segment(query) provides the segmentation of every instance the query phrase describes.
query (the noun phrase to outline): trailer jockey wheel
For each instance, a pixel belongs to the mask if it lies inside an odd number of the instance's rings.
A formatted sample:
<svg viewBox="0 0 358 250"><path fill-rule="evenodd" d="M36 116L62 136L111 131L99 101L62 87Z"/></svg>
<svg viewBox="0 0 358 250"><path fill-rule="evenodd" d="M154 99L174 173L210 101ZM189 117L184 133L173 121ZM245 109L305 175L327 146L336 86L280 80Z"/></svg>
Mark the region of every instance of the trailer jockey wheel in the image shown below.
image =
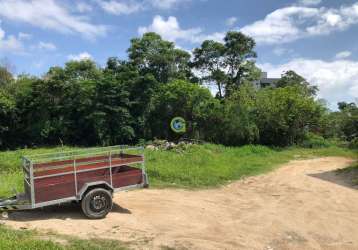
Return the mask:
<svg viewBox="0 0 358 250"><path fill-rule="evenodd" d="M83 212L88 218L93 219L100 219L105 218L107 214L111 211L113 204L112 198L112 194L107 190L101 188L97 188L90 191L86 194L81 203L82 208Z"/></svg>

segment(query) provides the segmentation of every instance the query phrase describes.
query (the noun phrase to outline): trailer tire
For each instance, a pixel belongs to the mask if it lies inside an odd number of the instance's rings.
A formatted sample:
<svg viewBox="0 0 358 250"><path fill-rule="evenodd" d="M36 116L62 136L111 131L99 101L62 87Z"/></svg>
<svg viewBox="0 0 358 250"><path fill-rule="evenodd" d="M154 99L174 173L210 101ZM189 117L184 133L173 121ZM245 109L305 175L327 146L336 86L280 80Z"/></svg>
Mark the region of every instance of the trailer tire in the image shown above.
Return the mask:
<svg viewBox="0 0 358 250"><path fill-rule="evenodd" d="M97 189L90 190L85 196L82 200L81 203L82 210L86 217L90 218L91 219L102 219L106 217L108 213L112 210L113 203L112 198L112 194L108 190L100 188L95 188Z"/></svg>

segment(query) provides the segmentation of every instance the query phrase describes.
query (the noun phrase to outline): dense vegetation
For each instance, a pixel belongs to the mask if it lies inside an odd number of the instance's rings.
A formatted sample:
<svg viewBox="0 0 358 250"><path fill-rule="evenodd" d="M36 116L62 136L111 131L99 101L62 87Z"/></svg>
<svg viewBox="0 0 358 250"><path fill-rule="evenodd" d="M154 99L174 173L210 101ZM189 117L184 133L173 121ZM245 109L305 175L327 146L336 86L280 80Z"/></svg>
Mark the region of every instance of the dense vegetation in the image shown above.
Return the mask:
<svg viewBox="0 0 358 250"><path fill-rule="evenodd" d="M292 71L285 72L281 80L274 86L258 88L252 83L260 78L261 72L255 65L255 41L239 32L228 32L223 42L206 41L198 48L194 49L192 58L186 51L176 48L175 44L164 40L156 33L148 33L139 38L132 39L128 54L128 60L109 58L105 67L100 67L90 60L70 61L62 67L52 67L41 77L26 75L13 76L6 67L0 67L0 148L5 149L50 145L69 145L84 146L126 144L132 144L155 139L153 138L176 140L182 137L233 146L249 144L259 144L279 146L298 144L308 140L321 141L325 138L336 138L347 141L353 146L357 146L358 122L358 109L355 103L340 103L338 112L331 112L316 97L317 88ZM170 130L169 121L176 116L184 117L188 123L188 132L183 135L176 135ZM215 98L204 85L209 85L218 91Z"/></svg>

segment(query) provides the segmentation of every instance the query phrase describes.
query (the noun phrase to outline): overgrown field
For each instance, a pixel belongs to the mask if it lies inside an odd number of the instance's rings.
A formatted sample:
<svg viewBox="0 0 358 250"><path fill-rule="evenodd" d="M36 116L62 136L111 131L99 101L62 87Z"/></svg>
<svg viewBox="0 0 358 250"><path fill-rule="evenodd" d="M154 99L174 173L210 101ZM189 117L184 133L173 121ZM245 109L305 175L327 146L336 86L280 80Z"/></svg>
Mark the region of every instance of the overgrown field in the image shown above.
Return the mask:
<svg viewBox="0 0 358 250"><path fill-rule="evenodd" d="M294 159L307 158L325 156L341 156L354 158L358 156L357 152L335 147L315 149L294 148L282 149L273 149L263 146L226 147L222 146L207 144L208 145L196 146L191 148L183 154L165 151L153 151L147 152L148 169L150 180L153 186L158 187L169 187L200 188L213 187L224 184L230 181L234 181L246 176L250 176L265 173L272 170L282 164Z"/></svg>
<svg viewBox="0 0 358 250"><path fill-rule="evenodd" d="M294 147L285 149L274 149L263 146L226 147L218 145L207 144L203 145L194 145L183 151L145 150L148 173L152 187L170 187L193 188L201 188L214 187L246 176L255 175L267 172L284 163L292 159L305 158L319 156L336 156L357 157L357 152L333 146L325 148L313 149L298 148ZM67 148L29 149L5 152L0 152L0 197L12 194L12 188L15 188L18 192L22 191L23 185L21 167L21 155L30 155L74 149L66 147Z"/></svg>

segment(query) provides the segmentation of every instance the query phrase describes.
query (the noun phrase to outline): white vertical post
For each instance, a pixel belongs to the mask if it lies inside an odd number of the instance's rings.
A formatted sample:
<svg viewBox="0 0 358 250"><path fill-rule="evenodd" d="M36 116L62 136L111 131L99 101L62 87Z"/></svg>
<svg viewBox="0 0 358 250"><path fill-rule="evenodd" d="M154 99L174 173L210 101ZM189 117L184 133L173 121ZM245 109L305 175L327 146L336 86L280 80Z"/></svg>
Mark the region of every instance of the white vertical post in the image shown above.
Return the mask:
<svg viewBox="0 0 358 250"><path fill-rule="evenodd" d="M77 196L78 192L77 176L77 172L76 159L74 159L73 162L74 174L75 190L75 196Z"/></svg>
<svg viewBox="0 0 358 250"><path fill-rule="evenodd" d="M30 180L31 188L30 186L31 190L31 203L33 209L35 206L35 197L34 182L34 175L33 166L33 162L31 162L30 165Z"/></svg>
<svg viewBox="0 0 358 250"><path fill-rule="evenodd" d="M113 187L113 183L112 168L112 151L110 150L109 158L110 170L109 168L110 172L110 183L112 188L115 188Z"/></svg>

